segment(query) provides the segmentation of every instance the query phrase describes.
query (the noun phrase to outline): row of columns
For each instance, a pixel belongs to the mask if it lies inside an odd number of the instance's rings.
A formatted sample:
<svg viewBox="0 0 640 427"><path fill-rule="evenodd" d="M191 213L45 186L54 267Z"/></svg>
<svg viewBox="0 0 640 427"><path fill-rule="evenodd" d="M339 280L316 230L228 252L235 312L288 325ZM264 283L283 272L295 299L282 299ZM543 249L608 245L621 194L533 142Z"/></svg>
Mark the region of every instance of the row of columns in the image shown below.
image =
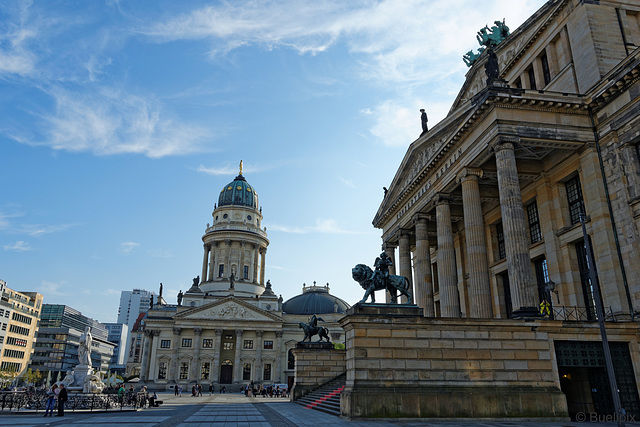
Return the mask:
<svg viewBox="0 0 640 427"><path fill-rule="evenodd" d="M141 381L145 382L156 377L158 372L151 372L152 367L151 358L153 353L157 356L158 338L160 330L147 330L144 335L142 360L141 365ZM172 352L168 366L167 381L176 383L179 379L179 364L178 344L183 328L174 327L171 343ZM243 330L236 330L235 352L233 376L233 383L242 382L243 368L243 357L250 354L243 352ZM200 354L202 327L194 328L195 341L190 366L189 381L200 381ZM213 362L210 371L210 381L217 382L220 371L222 339L223 329L216 329ZM258 381L263 381L263 366L262 359L263 337L264 331L258 329L257 334L255 359L253 364L254 374L251 380ZM271 381L280 382L281 359L280 349L282 344L282 331L275 331L276 339L273 346L276 352Z"/></svg>
<svg viewBox="0 0 640 427"><path fill-rule="evenodd" d="M493 147L495 153L506 256L514 316L533 316L537 314L536 288L530 261L527 227L518 176L513 141L502 140ZM482 212L479 183L483 171L466 167L457 176L462 192L467 259L469 312L471 318L493 318L489 271L487 254L488 249ZM449 195L439 194L434 199L437 236L437 270L440 294L441 317L460 317L461 313L457 282L456 262ZM399 274L408 278L415 277L414 302L422 308L426 317L435 317L429 241L427 231L428 215L419 214L414 218L416 243L413 270L411 265L410 230L402 229L398 238L399 259ZM393 258L393 246L385 243L384 250Z"/></svg>
<svg viewBox="0 0 640 427"><path fill-rule="evenodd" d="M217 276L216 266L220 264L224 264L224 275L228 277L231 273L231 247L234 241L230 239L223 240L225 241L208 243L204 243L204 253L202 269L202 281L213 281ZM252 282L258 283L258 263L260 260L260 279L259 283L264 285L265 267L265 261L267 248L254 244L243 241L239 241L241 246L240 257L238 264L239 271L236 272L237 279L243 279L243 270L245 263L245 248L247 244L251 244L253 247L252 267L251 278ZM227 246L226 254L223 257L221 249L216 250L212 249L223 243Z"/></svg>

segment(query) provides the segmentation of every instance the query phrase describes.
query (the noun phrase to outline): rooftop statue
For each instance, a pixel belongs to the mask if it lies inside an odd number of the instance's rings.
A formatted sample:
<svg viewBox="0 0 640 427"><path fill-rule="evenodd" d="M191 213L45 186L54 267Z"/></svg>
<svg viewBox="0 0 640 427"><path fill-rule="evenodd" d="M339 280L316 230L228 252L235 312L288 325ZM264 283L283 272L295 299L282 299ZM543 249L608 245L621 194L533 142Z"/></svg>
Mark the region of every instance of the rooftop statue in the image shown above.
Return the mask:
<svg viewBox="0 0 640 427"><path fill-rule="evenodd" d="M390 275L388 269L392 264L391 260L384 251L379 257L377 257L374 263L375 271L363 264L357 264L352 270L352 278L359 283L365 291L365 295L360 302L364 304L371 295L371 302L375 304L375 291L386 290L390 292L392 304L397 304L397 293L407 297L407 304L412 304L412 300L411 287L409 281L406 277L397 275Z"/></svg>
<svg viewBox="0 0 640 427"><path fill-rule="evenodd" d="M485 48L489 48L494 47L501 43L510 33L509 27L506 24L504 18L503 21L494 21L494 24L491 28L487 25L478 31L476 38L481 47L478 50L477 54L471 50L464 55L463 60L468 67L474 66L473 65L482 54Z"/></svg>

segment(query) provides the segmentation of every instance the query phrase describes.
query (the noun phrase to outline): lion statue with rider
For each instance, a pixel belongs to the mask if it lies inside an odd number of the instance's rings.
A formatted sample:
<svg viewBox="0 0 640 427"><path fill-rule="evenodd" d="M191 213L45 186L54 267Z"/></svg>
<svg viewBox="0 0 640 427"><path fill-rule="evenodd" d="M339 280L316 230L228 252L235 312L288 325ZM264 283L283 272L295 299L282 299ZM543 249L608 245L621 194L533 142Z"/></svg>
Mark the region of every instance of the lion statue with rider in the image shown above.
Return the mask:
<svg viewBox="0 0 640 427"><path fill-rule="evenodd" d="M393 265L392 261L386 252L382 252L380 256L376 258L374 263L375 271L364 264L357 264L352 270L352 278L359 283L365 291L365 295L360 302L365 303L368 298L371 297L371 302L375 304L375 291L386 290L390 293L392 303L397 305L397 299L398 293L407 298L406 304L412 304L413 300L411 286L409 280L403 276L389 274L389 267Z"/></svg>

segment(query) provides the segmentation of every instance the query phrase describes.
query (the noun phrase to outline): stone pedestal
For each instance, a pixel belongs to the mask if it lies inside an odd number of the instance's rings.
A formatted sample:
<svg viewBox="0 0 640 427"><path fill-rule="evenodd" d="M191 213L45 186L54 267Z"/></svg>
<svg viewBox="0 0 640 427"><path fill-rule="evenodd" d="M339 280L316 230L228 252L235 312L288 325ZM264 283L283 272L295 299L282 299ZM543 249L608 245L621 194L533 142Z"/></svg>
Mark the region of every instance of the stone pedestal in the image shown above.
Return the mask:
<svg viewBox="0 0 640 427"><path fill-rule="evenodd" d="M535 332L553 322L540 320L533 323L517 320L441 318L425 318L418 306L357 304L347 310L347 315L339 321L346 333L346 386L341 396L341 415L350 418L539 418L568 420L566 399L560 388L558 376L551 357L552 340L547 332Z"/></svg>
<svg viewBox="0 0 640 427"><path fill-rule="evenodd" d="M345 361L345 350L334 349L332 343L316 343L298 343L293 351L295 359L295 379L294 384L290 392L290 400L294 401L302 397L322 385L330 381L345 372L346 368Z"/></svg>

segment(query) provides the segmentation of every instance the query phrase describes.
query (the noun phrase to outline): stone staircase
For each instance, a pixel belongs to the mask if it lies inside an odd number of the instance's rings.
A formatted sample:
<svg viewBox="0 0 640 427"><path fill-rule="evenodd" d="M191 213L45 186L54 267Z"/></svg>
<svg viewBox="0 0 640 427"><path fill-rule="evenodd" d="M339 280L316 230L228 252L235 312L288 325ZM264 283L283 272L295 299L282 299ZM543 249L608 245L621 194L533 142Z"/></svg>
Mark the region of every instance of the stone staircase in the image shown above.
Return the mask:
<svg viewBox="0 0 640 427"><path fill-rule="evenodd" d="M315 409L332 415L339 416L340 414L340 393L344 390L346 382L346 374L342 374L310 393L295 401L295 403L302 405L309 409Z"/></svg>

